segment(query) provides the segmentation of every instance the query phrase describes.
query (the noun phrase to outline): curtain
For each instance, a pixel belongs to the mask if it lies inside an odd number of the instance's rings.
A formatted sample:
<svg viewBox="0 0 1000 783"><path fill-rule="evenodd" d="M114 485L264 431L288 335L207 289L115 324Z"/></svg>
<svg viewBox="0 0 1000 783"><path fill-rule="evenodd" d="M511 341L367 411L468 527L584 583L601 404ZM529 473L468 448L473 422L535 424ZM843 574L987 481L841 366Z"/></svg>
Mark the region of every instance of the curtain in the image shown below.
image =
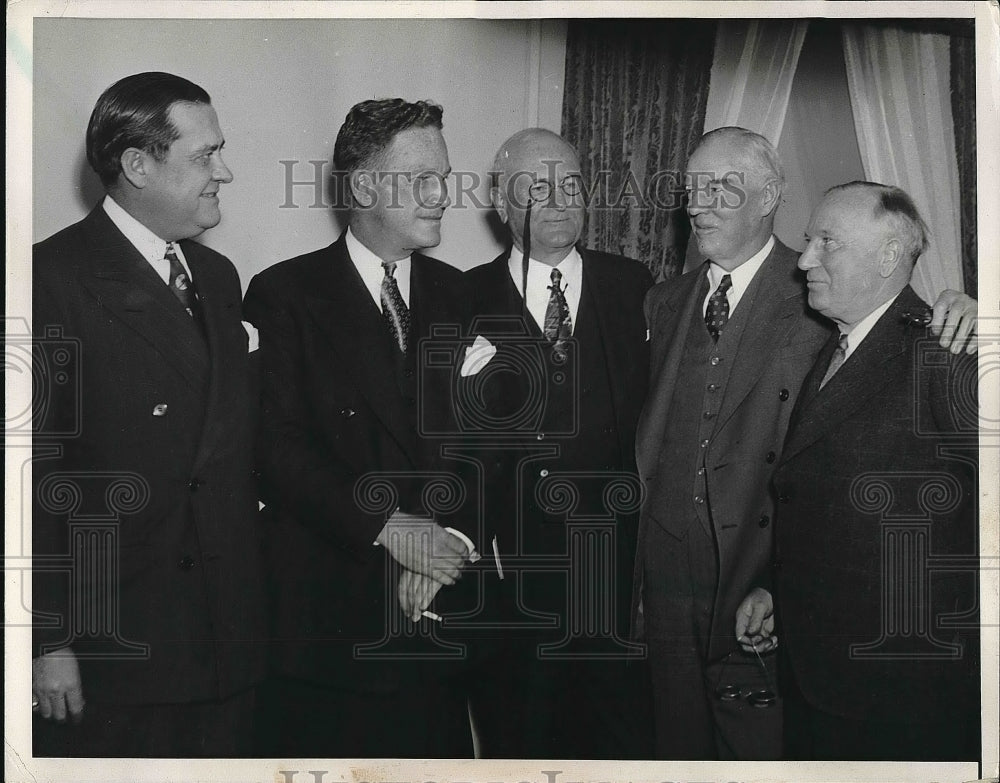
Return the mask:
<svg viewBox="0 0 1000 783"><path fill-rule="evenodd" d="M900 187L912 197L931 231L931 244L914 269L912 284L919 295L931 303L944 288L963 290L960 231L957 223L960 212L959 187L950 93L950 41L947 35L905 31L895 28L844 25L843 38L851 102L863 165L867 179Z"/></svg>
<svg viewBox="0 0 1000 783"><path fill-rule="evenodd" d="M580 153L582 171L588 190L588 219L583 240L588 248L634 257L646 264L658 281L680 273L690 230L682 205L683 175L688 156L702 135L716 23L696 20L587 20L571 21L568 28L562 134Z"/></svg>
<svg viewBox="0 0 1000 783"><path fill-rule="evenodd" d="M719 22L711 74L711 87L706 108L705 131L725 126L740 126L761 134L777 146L783 127L796 68L808 27L808 21L762 21L727 20Z"/></svg>
<svg viewBox="0 0 1000 783"><path fill-rule="evenodd" d="M975 43L974 38L956 35L951 38L951 101L959 180L960 216L963 280L966 293L976 298L978 289L977 264L977 189Z"/></svg>

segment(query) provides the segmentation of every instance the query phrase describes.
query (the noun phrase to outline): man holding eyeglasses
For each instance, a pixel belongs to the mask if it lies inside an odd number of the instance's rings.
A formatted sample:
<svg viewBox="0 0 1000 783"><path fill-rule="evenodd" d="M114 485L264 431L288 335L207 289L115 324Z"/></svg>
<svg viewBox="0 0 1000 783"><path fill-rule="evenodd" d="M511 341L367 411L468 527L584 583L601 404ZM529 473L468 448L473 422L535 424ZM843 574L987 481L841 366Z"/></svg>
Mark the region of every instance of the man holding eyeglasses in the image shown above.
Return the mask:
<svg viewBox="0 0 1000 783"><path fill-rule="evenodd" d="M496 456L488 478L486 507L504 577L485 598L500 622L474 685L472 708L483 756L526 758L643 758L650 753L641 736L650 723L641 719L638 666L626 666L626 659L639 651L626 641L636 505L612 496L617 488L627 494L637 492L633 453L636 422L646 389L648 360L642 302L652 280L646 268L635 261L577 247L585 219L584 187L577 152L557 134L534 127L517 133L503 143L495 157L491 198L512 245L493 261L467 272L473 314L472 337L497 351L468 381L486 410L479 420ZM602 543L592 552L600 563L580 562L581 551L597 538Z"/></svg>

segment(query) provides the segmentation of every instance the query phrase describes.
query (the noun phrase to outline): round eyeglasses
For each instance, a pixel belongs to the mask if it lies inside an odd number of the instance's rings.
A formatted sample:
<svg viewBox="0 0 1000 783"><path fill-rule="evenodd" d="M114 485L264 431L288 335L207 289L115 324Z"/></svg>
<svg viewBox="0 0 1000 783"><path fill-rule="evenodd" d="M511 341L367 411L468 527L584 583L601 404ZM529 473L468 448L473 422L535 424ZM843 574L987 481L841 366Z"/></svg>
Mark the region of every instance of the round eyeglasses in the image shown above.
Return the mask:
<svg viewBox="0 0 1000 783"><path fill-rule="evenodd" d="M553 185L550 181L542 179L535 182L529 187L528 191L531 198L534 202L544 202L549 200L553 194L555 187L558 187L566 196L571 197L577 196L581 193L583 188L581 178L574 176L563 178L563 180L557 185Z"/></svg>

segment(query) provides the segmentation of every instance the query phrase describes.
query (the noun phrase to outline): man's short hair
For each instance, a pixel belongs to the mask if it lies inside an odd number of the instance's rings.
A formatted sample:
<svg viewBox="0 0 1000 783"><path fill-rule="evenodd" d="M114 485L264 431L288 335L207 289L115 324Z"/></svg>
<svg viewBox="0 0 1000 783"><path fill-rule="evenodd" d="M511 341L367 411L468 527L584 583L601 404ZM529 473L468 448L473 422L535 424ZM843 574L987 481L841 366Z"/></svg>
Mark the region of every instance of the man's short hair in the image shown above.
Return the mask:
<svg viewBox="0 0 1000 783"><path fill-rule="evenodd" d="M715 139L737 141L746 146L751 153L751 159L747 162L754 166L754 172L765 180L772 179L777 180L779 188L783 190L785 181L783 167L779 156L774 146L767 138L760 134L739 126L724 126L705 133L699 143L699 147L708 142Z"/></svg>
<svg viewBox="0 0 1000 783"><path fill-rule="evenodd" d="M115 184L121 172L121 155L127 149L133 147L149 153L157 160L162 160L171 145L180 135L169 116L170 108L177 102L211 104L210 97L204 89L184 78L164 72L145 72L123 78L106 89L99 98L91 115L86 134L86 152L89 163L106 187Z"/></svg>
<svg viewBox="0 0 1000 783"><path fill-rule="evenodd" d="M362 101L351 108L337 136L334 152L334 164L337 171L348 174L359 169L376 167L382 154L397 134L407 129L430 127L442 129L443 108L429 101L407 102L400 98Z"/></svg>
<svg viewBox="0 0 1000 783"><path fill-rule="evenodd" d="M910 261L914 264L929 244L929 230L911 197L899 187L865 181L853 181L830 188L826 193L842 192L857 189L871 192L876 196L873 215L876 219L887 218L893 226L894 232L904 244L904 250Z"/></svg>

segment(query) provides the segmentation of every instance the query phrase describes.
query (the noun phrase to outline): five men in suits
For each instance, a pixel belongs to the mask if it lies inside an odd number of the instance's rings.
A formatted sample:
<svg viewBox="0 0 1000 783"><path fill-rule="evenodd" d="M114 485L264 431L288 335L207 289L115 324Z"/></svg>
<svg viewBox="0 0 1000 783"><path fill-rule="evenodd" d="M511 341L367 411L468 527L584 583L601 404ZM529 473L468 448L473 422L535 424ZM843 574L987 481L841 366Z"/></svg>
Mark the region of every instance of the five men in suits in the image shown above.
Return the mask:
<svg viewBox="0 0 1000 783"><path fill-rule="evenodd" d="M647 346L641 303L651 281L648 270L633 260L577 247L586 217L583 186L576 150L554 132L536 128L519 131L501 145L494 162L493 204L508 233L509 248L491 262L466 273L474 319L469 339L488 339L497 353L472 379L485 408L481 433L496 437L497 470L487 492L486 507L505 577L488 600L501 606L497 648L474 685L472 703L483 755L490 757L595 758L648 758L643 736L648 723L640 713L639 668L624 663L642 652L626 640L636 507L620 497L638 498L633 455L635 427L647 383Z"/></svg>
<svg viewBox="0 0 1000 783"><path fill-rule="evenodd" d="M899 188L856 181L830 190L809 221L807 246L797 265L807 274L809 305L838 325L804 381L774 478L779 504L775 574L777 614L788 671L787 729L792 757L831 760L968 760L978 758L979 710L977 579L978 372L975 357L944 352L923 326L927 307L909 285L912 268L927 244L926 228L910 198Z"/></svg>
<svg viewBox="0 0 1000 783"><path fill-rule="evenodd" d="M233 179L221 156L224 139L207 92L185 79L165 73L144 73L120 79L99 97L86 132L87 156L108 194L83 220L34 246L33 261L36 386L33 506L35 649L32 671L36 755L131 756L233 756L249 754L255 684L262 674L263 600L251 455L258 401L251 394L248 334L241 323L240 284L231 261L190 239L220 222L219 188Z"/></svg>
<svg viewBox="0 0 1000 783"><path fill-rule="evenodd" d="M705 266L652 288L645 303L651 336L651 389L637 429L637 462L647 492L641 514L633 600L635 631L648 645L653 690L656 755L665 759L778 759L782 753L781 702L775 699L776 675L773 651L777 638L760 634L761 625L773 628L773 606L757 599L769 589L776 500L770 484L801 383L829 335L830 323L807 308L805 287L796 267L796 255L772 235L783 186L782 166L772 145L760 134L729 126L706 133L688 162L689 214L700 251L710 259ZM935 321L950 323L943 340L968 333L961 322L972 300L945 291L935 308ZM765 695L766 708L752 707L752 695Z"/></svg>
<svg viewBox="0 0 1000 783"><path fill-rule="evenodd" d="M352 108L338 134L334 155L336 169L344 175L350 199L349 226L333 245L272 266L252 279L245 300L246 317L260 330L263 402L257 453L267 525L267 549L272 619L272 676L261 705L263 751L278 756L389 757L463 757L473 753L465 697L438 645L434 621L420 614L435 589L451 589L473 553L445 526L463 526L474 542L476 518L454 508L433 507L439 482L461 500L468 497L454 461L443 460L438 443L424 433L454 431L449 383L435 383L420 371L420 346L437 326L464 322L465 303L461 272L419 252L440 244L440 221L449 202L444 180L450 170L439 105L391 99L363 101Z"/></svg>

